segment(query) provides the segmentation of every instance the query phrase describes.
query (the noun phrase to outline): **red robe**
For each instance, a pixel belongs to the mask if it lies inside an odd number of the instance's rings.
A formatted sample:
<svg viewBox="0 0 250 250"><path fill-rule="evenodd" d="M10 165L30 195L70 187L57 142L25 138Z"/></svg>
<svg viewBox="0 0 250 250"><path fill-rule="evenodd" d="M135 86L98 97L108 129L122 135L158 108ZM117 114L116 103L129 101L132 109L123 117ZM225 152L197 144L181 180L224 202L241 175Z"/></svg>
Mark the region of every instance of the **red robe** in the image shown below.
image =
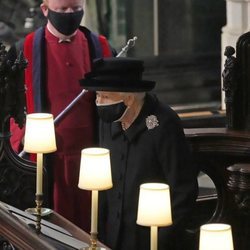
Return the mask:
<svg viewBox="0 0 250 250"><path fill-rule="evenodd" d="M32 33L26 37L24 44L24 52L25 56L28 60L28 67L25 73L25 82L27 86L27 113L40 112L48 112L53 114L54 118L82 91L78 81L90 70L92 57L98 57L98 53L102 52L102 56L111 56L111 52L108 44L106 40L103 36L96 37L90 36L88 29L83 33L79 31L70 43L58 43L58 39L46 30L42 29L37 32ZM79 168L80 164L81 149L93 146L96 133L95 97L93 93L89 92L82 97L82 98L66 116L56 126L57 152L53 154L49 163L48 168L53 168L53 209L86 231L90 231L90 192L78 189ZM16 139L18 133L12 135L12 141L20 142L20 138ZM94 41L90 44L90 38Z"/></svg>

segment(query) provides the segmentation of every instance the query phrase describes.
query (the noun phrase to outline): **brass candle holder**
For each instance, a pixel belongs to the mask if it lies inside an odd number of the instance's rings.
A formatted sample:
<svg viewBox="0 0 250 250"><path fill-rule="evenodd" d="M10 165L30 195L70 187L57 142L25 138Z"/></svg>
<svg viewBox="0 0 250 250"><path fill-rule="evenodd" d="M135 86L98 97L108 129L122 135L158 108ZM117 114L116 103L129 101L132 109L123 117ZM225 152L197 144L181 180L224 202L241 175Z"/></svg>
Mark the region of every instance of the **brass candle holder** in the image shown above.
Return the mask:
<svg viewBox="0 0 250 250"><path fill-rule="evenodd" d="M36 231L38 235L41 231L41 211L43 200L43 195L39 195L41 194L37 195L36 196L36 201L35 199L36 205Z"/></svg>
<svg viewBox="0 0 250 250"><path fill-rule="evenodd" d="M92 249L96 249L97 247L97 237L98 233L96 232L91 232L90 236L92 236L90 238L91 244L90 248Z"/></svg>
<svg viewBox="0 0 250 250"><path fill-rule="evenodd" d="M41 233L41 221L43 214L42 216L42 211L43 207L42 209L43 199L43 194L36 194L36 200L35 198L36 207L34 208L29 208L25 210L27 212L35 216L36 216L36 220L35 229L36 233L39 234Z"/></svg>
<svg viewBox="0 0 250 250"><path fill-rule="evenodd" d="M97 237L98 233L96 232L91 232L90 235L90 246L88 247L83 248L82 250L106 250L105 248L99 247L97 245L98 239Z"/></svg>

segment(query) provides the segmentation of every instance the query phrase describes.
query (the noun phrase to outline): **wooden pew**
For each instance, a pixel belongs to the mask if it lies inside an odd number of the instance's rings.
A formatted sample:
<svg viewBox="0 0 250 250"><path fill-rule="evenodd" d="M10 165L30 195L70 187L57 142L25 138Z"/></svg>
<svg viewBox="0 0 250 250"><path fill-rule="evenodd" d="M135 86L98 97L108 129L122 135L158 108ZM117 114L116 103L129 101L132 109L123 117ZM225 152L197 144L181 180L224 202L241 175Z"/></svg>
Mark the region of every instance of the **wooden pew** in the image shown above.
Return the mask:
<svg viewBox="0 0 250 250"><path fill-rule="evenodd" d="M247 214L243 213L239 206L235 202L235 195L241 196L249 194L245 193L243 194L239 189L237 194L228 188L229 175L230 173L227 168L235 164L246 163L250 163L250 133L246 131L239 131L223 128L199 128L197 129L185 129L186 137L191 147L195 163L199 170L203 172L209 176L214 184L216 189L216 196L205 195L201 196L197 199L197 205L191 220L189 231L194 234L193 241L193 249L198 249L198 240L199 226L206 223L215 222L213 223L220 222L232 224L235 245L235 249L240 250L250 249L249 238L249 231L247 223L249 219Z"/></svg>
<svg viewBox="0 0 250 250"><path fill-rule="evenodd" d="M55 249L64 249L66 250L81 249L90 245L90 235L79 228L66 219L55 212L43 218L41 222L41 232L38 234L35 229L36 221L36 216L32 215L5 203L0 202L0 233L1 237L0 242L0 248L3 249L8 246L20 249L30 250L31 249L42 250L46 249L50 250ZM106 248L107 250L110 249L98 241L98 246Z"/></svg>

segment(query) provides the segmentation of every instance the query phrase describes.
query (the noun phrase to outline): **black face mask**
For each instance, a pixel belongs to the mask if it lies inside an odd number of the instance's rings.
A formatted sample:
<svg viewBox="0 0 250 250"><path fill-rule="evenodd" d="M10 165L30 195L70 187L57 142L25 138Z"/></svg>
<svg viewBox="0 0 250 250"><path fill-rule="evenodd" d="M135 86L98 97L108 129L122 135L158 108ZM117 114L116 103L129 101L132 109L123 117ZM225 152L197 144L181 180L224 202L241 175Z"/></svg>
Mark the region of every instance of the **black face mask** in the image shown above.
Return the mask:
<svg viewBox="0 0 250 250"><path fill-rule="evenodd" d="M102 105L97 105L97 109L99 117L105 122L111 123L112 122L119 120L123 115L127 108L127 107L122 100L120 102L112 104Z"/></svg>
<svg viewBox="0 0 250 250"><path fill-rule="evenodd" d="M53 10L48 9L48 19L57 31L66 36L72 35L79 27L80 24L84 13L83 10L69 13L64 13L52 11Z"/></svg>

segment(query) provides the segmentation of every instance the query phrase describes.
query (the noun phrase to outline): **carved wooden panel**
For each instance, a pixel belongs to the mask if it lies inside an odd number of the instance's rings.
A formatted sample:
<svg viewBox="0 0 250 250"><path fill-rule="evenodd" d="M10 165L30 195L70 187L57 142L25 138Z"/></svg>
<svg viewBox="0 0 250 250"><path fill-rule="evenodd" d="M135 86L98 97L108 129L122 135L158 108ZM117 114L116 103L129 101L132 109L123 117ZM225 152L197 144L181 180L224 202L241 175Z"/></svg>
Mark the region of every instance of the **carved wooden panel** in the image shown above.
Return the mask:
<svg viewBox="0 0 250 250"><path fill-rule="evenodd" d="M19 157L12 149L10 143L10 118L13 118L20 128L24 126L26 111L25 102L25 90L24 83L22 82L24 71L27 65L27 61L24 57L22 52L20 52L16 60L12 62L8 59L6 50L4 45L0 41L0 200L19 208L24 209L35 206L35 192L36 172L36 168L35 164ZM44 188L45 200L44 205L48 205L48 179L45 171L44 170L45 175L44 182Z"/></svg>
<svg viewBox="0 0 250 250"><path fill-rule="evenodd" d="M22 159L11 149L8 139L4 138L0 138L0 200L12 205L21 209L25 209L29 207L35 207L35 199L36 177L36 168L35 163L30 162Z"/></svg>
<svg viewBox="0 0 250 250"><path fill-rule="evenodd" d="M250 235L248 223L249 219L248 215L242 213L235 201L235 192L228 187L229 178L230 174L227 168L236 163L250 163L250 133L242 131L236 131L223 128L210 128L205 129L185 129L186 136L192 149L194 159L199 169L208 175L215 184L217 195L216 205L213 213L207 221L199 221L203 223L216 222L230 223L232 227L234 237L235 249L240 250L250 249L250 246L248 242ZM198 241L194 249L198 248Z"/></svg>

